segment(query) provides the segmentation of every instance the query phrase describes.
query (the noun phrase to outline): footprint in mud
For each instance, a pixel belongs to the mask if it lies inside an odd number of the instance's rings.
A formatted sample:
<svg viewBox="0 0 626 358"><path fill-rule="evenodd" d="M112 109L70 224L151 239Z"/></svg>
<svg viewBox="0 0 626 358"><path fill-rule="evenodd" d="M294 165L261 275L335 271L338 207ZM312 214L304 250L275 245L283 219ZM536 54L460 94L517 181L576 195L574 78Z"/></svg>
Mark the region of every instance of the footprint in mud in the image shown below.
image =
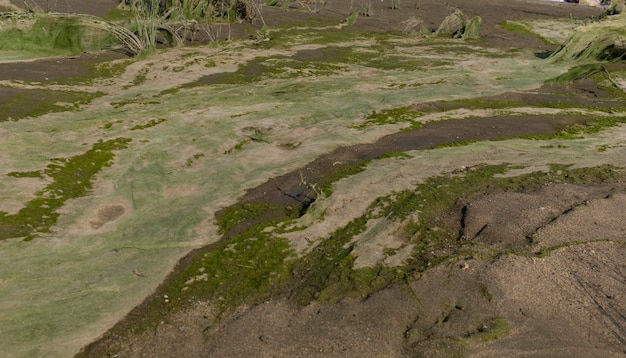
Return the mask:
<svg viewBox="0 0 626 358"><path fill-rule="evenodd" d="M90 221L90 224L93 229L99 229L105 224L116 220L123 215L126 211L125 207L121 205L110 205L99 209L95 220Z"/></svg>

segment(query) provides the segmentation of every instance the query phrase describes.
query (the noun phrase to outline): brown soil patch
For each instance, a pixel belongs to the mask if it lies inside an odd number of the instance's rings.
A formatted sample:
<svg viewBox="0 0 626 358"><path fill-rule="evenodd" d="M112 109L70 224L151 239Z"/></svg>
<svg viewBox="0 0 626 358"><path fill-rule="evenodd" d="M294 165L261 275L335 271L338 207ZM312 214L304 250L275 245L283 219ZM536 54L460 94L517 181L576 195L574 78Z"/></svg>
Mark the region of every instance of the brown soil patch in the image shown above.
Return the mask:
<svg viewBox="0 0 626 358"><path fill-rule="evenodd" d="M112 206L107 206L100 209L97 214L97 218L89 223L93 229L97 229L101 227L105 224L116 220L124 214L126 210L124 206L118 205L110 205Z"/></svg>
<svg viewBox="0 0 626 358"><path fill-rule="evenodd" d="M119 0L59 0L55 1L45 0L9 0L14 4L24 9L28 9L36 11L43 11L69 13L89 14L102 17L106 15L110 10L114 8L119 4Z"/></svg>
<svg viewBox="0 0 626 358"><path fill-rule="evenodd" d="M125 55L112 51L98 53L85 53L79 56L46 59L31 61L4 63L0 63L0 80L12 80L30 82L41 82L65 80L88 77L92 70L93 65L115 59L124 57Z"/></svg>

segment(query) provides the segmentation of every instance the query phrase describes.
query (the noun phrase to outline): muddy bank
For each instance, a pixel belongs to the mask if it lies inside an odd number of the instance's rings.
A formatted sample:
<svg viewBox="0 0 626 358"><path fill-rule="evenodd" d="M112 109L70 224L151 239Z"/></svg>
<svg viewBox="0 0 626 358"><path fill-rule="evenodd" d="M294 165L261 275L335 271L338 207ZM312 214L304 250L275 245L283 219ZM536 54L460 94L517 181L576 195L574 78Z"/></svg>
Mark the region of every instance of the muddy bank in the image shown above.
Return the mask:
<svg viewBox="0 0 626 358"><path fill-rule="evenodd" d="M72 13L95 15L96 16L103 17L112 9L119 5L120 1L116 0L91 0L69 1L30 0L10 0L11 3L24 9L28 9L38 11Z"/></svg>
<svg viewBox="0 0 626 358"><path fill-rule="evenodd" d="M256 223L271 219L283 220L293 215L293 210L303 213L315 199L315 192L302 183L303 179L310 183L315 183L321 187L330 186L333 181L354 170L368 161L393 153L470 142L501 140L516 137L537 137L554 135L565 128L592 120L589 116L579 115L515 115L443 121L427 123L418 129L396 133L385 137L374 143L339 148L292 172L270 180L266 183L249 191L234 207L238 207L245 203L259 203L279 206L285 209L272 212L270 217L261 218L257 221L247 222L233 228L233 232L226 235L235 234ZM532 92L508 93L491 98L481 99L485 101L519 101L520 105L534 106L559 103L584 107L615 108L625 107L622 101L610 98L608 93L598 88L596 84L588 79L568 85L552 85ZM464 104L445 102L420 104L414 107L419 111L444 111ZM222 212L230 210L226 207Z"/></svg>
<svg viewBox="0 0 626 358"><path fill-rule="evenodd" d="M85 53L77 56L35 60L29 61L4 63L0 63L0 80L9 80L29 82L41 82L80 79L90 76L94 70L95 65L105 63L113 60L128 57L121 53L114 51L106 51L98 53Z"/></svg>
<svg viewBox="0 0 626 358"><path fill-rule="evenodd" d="M300 117L335 99L327 95L303 108L311 87L303 87L297 97L265 97L264 87L281 91L295 82L314 86L321 79L293 66L296 76L233 87L239 96L211 98L223 88L218 85L188 90L185 85L212 73L224 73L276 51L289 50L298 61L324 64L324 41L283 48L281 41L196 49L173 49L125 63L121 74L99 88L106 93L85 110L2 124L2 134L23 128L4 151L8 170L37 170L48 165L47 159L83 152L80 142L132 137L133 148L116 156L116 165L102 174L100 184L89 197L68 204L55 231L24 248L23 256L6 253L4 266L14 269L4 277L17 277L31 285L15 283L3 304L29 301L16 296L38 288L37 317L27 305L5 310L14 337L2 341L29 352L72 351L94 339L150 294L175 263L163 254L167 251L177 259L192 249L219 239L213 214L259 183L226 210L273 208L230 227L217 245L205 247L180 261L174 274L181 282L166 281L146 302L156 302L157 311L148 312L144 303L87 350L86 356L195 356L282 355L286 356L394 354L411 356L481 352L497 349L493 355L507 355L514 346L480 346L483 338L519 344L528 337L509 335L521 328L546 326L544 310L528 310L531 301L548 296L523 280L528 277L542 277L533 283L552 293L549 271L570 272L565 262L541 259L582 243L570 241L573 236L588 239L584 250L616 252L597 279L607 286L601 290L613 298L622 287L610 278L624 276L611 265L620 260L621 217L606 215L622 207L619 171L609 166L589 169L589 181L579 185L565 184L572 160L586 169L598 162L621 163L623 133L615 128L613 140L592 136L582 158L559 142L499 141L508 137L552 135L561 129L594 120L595 113L611 122L623 111L623 104L590 80L567 86L463 101L429 102L442 98L468 98L482 87L493 93L538 87L540 81L513 83L521 68L531 76L549 77L526 64L542 62L531 56L555 48L528 34L503 30L496 24L507 16L523 18L549 18L575 7L518 1L481 3L458 1L468 15L489 16L482 31L485 40L464 44L444 39L433 57L450 44L449 66L426 61L417 68L386 68L383 55L366 67L353 66L350 73L335 73L337 83L360 78L359 92L337 87L337 94L354 93L360 97L349 111L337 105L332 122L301 123ZM384 217L357 217L372 237L360 247L344 235L335 252L331 246L345 223L337 217L352 218L366 200L394 201L391 191L434 178L433 188L445 187L423 203L438 203L458 186L447 178L470 176L482 170L485 161L495 166L508 162L512 172L539 170L545 183L562 183L547 189L468 198L459 188L458 203L427 229L445 228L455 233L445 245L419 253L410 246L425 243ZM345 38L345 47L394 56L396 41L419 41L402 35L373 49L361 44L380 41L379 33L400 31L402 22L416 13L435 27L450 9L440 2L428 1L415 13L412 2L402 2L399 10L391 9L389 2L373 2L373 16L361 16ZM292 249L299 250L309 242L312 256L292 270L291 262L283 261L264 276L256 274L289 249L289 242L258 231L245 238L234 235L257 222L301 217L303 223L324 205L346 199L345 210L324 211L327 232L307 236L295 230ZM349 14L348 2L331 2L320 22L313 13L264 7L269 28L285 22L335 26ZM10 88L43 88L49 83L70 92L78 59L47 63L54 71L24 72L24 82ZM437 122L409 121L414 129L379 139L406 118L389 121L395 126L360 127L367 114L410 105L410 113L426 113ZM439 70L467 71L463 77L440 76L463 85L417 104L424 92L404 92L404 88L436 83L421 77L434 65L433 78ZM330 307L314 301L333 278L356 290L366 287L367 294ZM589 307L573 321L564 320L542 331L546 336L603 316ZM603 353L615 353L616 340L607 329L588 343ZM575 293L578 300L595 299L605 311L622 309L622 301ZM243 295L230 300L231 292L200 285L219 276ZM542 309L556 313L568 298L557 291ZM530 302L509 304L518 291L499 286L518 282ZM33 251L46 244L55 245L55 256L37 255L56 262L37 261ZM498 56L498 75L486 70L480 61L494 53ZM232 318L210 309L224 300L237 308ZM306 309L290 306L295 291L305 291ZM320 188L335 185L336 191L326 200L315 201ZM41 153L34 161L22 138L30 138ZM435 271L420 272L441 257L453 257ZM19 339L42 326L49 327L26 344ZM54 98L47 103L72 109L70 98ZM421 58L421 48L410 45L404 59ZM445 287L436 284L474 269L475 277L462 276ZM545 155L541 166L529 162L530 152ZM278 274L291 287L271 287ZM503 259L512 247L521 261ZM32 89L26 101L31 103L43 94ZM578 266L582 283L593 273ZM524 265L529 258L535 266L545 264L543 272ZM573 341L581 341L586 332L572 331ZM542 236L543 230L560 232L557 238ZM325 134L344 132L328 144ZM510 144L516 147L503 156L498 151ZM373 190L375 178L390 173L382 182ZM519 307L532 321L518 320ZM486 48L497 44L523 51ZM407 256L419 263L400 267ZM526 274L515 278L510 264ZM425 212L416 204L412 219ZM82 278L64 281L71 271ZM581 212L585 215L572 222L565 220ZM466 155L481 147L498 148ZM294 112L279 112L293 102ZM250 133L271 128L259 138ZM394 267L408 271L396 277ZM17 165L32 159L28 169ZM617 332L620 325L604 325ZM489 116L469 118L464 113ZM53 142L51 133L63 134ZM381 156L394 158L368 162Z"/></svg>

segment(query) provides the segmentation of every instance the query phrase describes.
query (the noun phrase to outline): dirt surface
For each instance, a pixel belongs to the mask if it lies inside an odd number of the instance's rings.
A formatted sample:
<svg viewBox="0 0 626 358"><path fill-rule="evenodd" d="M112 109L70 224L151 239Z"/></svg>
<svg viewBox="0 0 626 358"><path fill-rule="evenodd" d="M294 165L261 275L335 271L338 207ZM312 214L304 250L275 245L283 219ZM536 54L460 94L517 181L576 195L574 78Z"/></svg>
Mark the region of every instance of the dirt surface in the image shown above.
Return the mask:
<svg viewBox="0 0 626 358"><path fill-rule="evenodd" d="M386 287L361 300L347 299L329 306L315 302L300 308L283 295L252 307L244 306L228 317L218 317L210 302L199 301L186 310L168 316L156 328L136 335L133 325L140 321L141 306L99 340L84 348L81 357L249 357L505 357L622 357L626 355L626 264L626 185L626 176L622 171L616 178L593 184L564 184L556 182L534 189L490 193L467 200L460 198L456 208L440 217L440 225L460 233L458 240L500 253L490 257L462 256ZM553 134L563 128L584 121L586 117L574 115L531 115L511 117L498 116L429 123L418 129L389 135L373 143L340 148L290 173L267 181L240 198L237 205L244 203L276 204L283 207L311 205L316 194L302 185L301 170L306 167L309 182L324 183L334 171L354 166L388 153L422 150L456 142L500 140L512 136ZM556 49L529 35L507 32L495 25L504 20L597 16L602 10L570 4L532 1L455 0L447 3L463 10L469 16L482 16L482 46L526 48L541 53ZM527 105L560 101L599 107L623 107L592 82L582 81L571 85L550 87L519 93L509 93L490 99L523 101ZM38 81L77 77L86 72L86 58L50 60L15 64L0 64L0 80ZM390 10L391 1L373 1L373 16L359 19L356 26L360 31L401 31L402 9L414 6L412 1L401 1L401 10ZM53 10L104 15L116 1L56 1ZM313 15L298 12L286 17L284 10L265 9L262 16L269 27L309 21ZM434 30L448 11L437 1L419 1L420 14ZM331 1L317 16L338 20L349 16L349 1ZM92 224L96 228L118 219L127 209L120 204L102 208ZM422 103L415 110L437 110L441 103ZM225 237L241 231L253 223L248 222L234 228ZM7 88L0 93L2 101L16 94ZM180 262L179 269L199 253L194 252ZM284 218L282 211L270 219ZM152 298L163 296L160 288ZM45 6L47 1L32 1L40 5Z"/></svg>
<svg viewBox="0 0 626 358"><path fill-rule="evenodd" d="M79 78L89 75L91 67L95 64L125 57L124 55L113 51L98 53L85 53L79 56L28 61L16 63L0 63L0 80L12 80L30 82L57 81L57 80Z"/></svg>
<svg viewBox="0 0 626 358"><path fill-rule="evenodd" d="M56 12L67 13L88 14L103 17L112 9L116 7L120 2L116 0L84 0L80 1L76 0L10 0L11 3L21 8L36 11Z"/></svg>

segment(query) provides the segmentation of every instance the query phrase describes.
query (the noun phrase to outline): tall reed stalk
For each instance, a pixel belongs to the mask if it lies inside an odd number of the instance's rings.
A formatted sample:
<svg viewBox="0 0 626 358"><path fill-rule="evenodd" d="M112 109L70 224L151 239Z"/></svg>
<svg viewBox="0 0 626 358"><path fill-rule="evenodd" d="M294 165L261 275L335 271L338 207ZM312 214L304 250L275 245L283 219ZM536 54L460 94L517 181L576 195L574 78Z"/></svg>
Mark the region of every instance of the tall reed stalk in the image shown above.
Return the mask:
<svg viewBox="0 0 626 358"><path fill-rule="evenodd" d="M143 45L144 49L149 50L154 50L156 46L156 37L159 25L161 21L161 17L159 9L160 0L132 0L131 5L131 10L135 18L136 33Z"/></svg>

